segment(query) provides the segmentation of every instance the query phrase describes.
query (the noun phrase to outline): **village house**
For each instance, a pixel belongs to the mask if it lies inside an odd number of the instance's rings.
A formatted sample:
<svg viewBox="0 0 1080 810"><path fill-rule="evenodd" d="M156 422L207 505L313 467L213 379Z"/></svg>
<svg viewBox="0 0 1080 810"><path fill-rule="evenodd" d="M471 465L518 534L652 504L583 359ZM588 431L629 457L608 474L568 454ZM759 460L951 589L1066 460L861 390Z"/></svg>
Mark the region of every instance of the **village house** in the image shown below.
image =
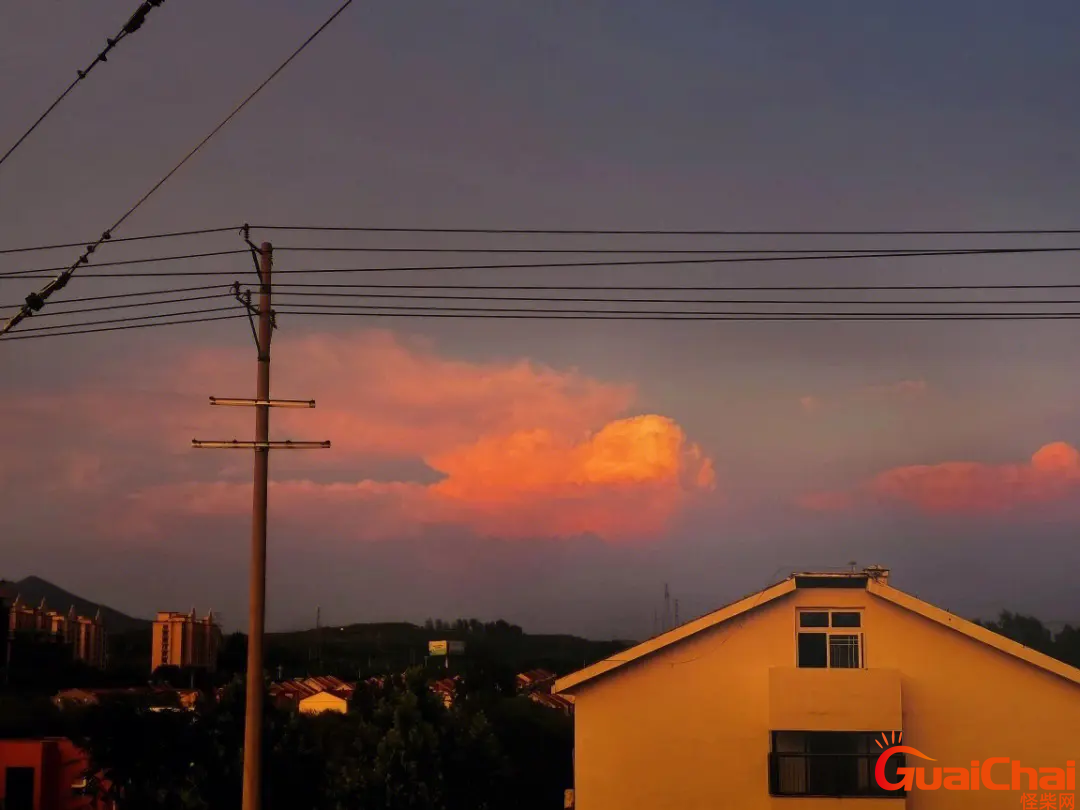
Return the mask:
<svg viewBox="0 0 1080 810"><path fill-rule="evenodd" d="M875 567L862 572L799 574L556 681L554 693L575 698L575 783L569 799L578 810L773 808L817 810L849 806L855 797L861 810L964 810L1021 810L1026 807L1075 807L1075 761L1080 758L1080 671L892 587L887 570Z"/></svg>

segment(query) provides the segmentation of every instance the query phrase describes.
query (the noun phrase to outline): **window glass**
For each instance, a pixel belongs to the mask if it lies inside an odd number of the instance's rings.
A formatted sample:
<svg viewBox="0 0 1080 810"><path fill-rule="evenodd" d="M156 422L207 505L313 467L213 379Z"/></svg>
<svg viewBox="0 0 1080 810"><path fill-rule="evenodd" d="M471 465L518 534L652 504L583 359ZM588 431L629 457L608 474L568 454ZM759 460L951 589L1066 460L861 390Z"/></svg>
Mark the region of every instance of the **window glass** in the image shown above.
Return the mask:
<svg viewBox="0 0 1080 810"><path fill-rule="evenodd" d="M829 627L829 617L828 612L800 612L800 627Z"/></svg>
<svg viewBox="0 0 1080 810"><path fill-rule="evenodd" d="M861 614L858 612L842 612L838 611L831 614L831 626L843 628L856 628L861 626Z"/></svg>
<svg viewBox="0 0 1080 810"><path fill-rule="evenodd" d="M827 633L807 633L799 633L798 640L798 668L826 668L828 664L827 659Z"/></svg>
<svg viewBox="0 0 1080 810"><path fill-rule="evenodd" d="M874 775L877 760L882 751L873 745L873 738L878 735L865 732L817 732L773 731L772 736L772 752L770 757L769 778L770 791L773 795L790 796L856 797L860 796L903 797L905 791L886 791L877 785ZM893 754L886 764L886 777L892 782L897 781L897 768L904 765L904 756Z"/></svg>

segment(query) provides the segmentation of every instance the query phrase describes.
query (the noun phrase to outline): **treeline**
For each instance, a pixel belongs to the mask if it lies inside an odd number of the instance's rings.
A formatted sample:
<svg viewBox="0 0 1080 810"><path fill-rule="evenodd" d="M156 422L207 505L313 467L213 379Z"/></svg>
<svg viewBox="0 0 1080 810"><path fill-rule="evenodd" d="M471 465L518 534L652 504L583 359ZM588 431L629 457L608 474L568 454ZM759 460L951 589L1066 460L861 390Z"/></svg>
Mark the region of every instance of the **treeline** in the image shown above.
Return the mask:
<svg viewBox="0 0 1080 810"><path fill-rule="evenodd" d="M573 720L520 697L508 697L477 689L462 692L449 710L428 687L428 678L419 669L358 685L345 715L329 712L314 717L266 704L264 722L264 807L268 810L342 810L363 807L403 810L544 810L561 806L563 790L572 786ZM91 780L92 789L104 798L116 800L120 810L214 810L241 806L245 702L243 684L238 680L226 688L219 701L207 698L193 711L150 711L136 699L119 699L80 709L50 710L40 702L21 719L36 732L68 736L89 753L89 775L100 775L104 780Z"/></svg>
<svg viewBox="0 0 1080 810"><path fill-rule="evenodd" d="M424 621L424 629L428 631L445 632L461 635L507 635L522 636L523 628L500 619L493 622L483 622L474 618L467 619L461 618L449 621L429 618Z"/></svg>
<svg viewBox="0 0 1080 810"><path fill-rule="evenodd" d="M1059 631L1055 633L1036 618L1003 610L995 621L976 621L976 623L1031 648L1076 667L1080 667L1080 629L1067 624Z"/></svg>
<svg viewBox="0 0 1080 810"><path fill-rule="evenodd" d="M528 634L521 627L502 620L488 622L463 618L448 620L431 618L420 625L405 623L376 623L329 627L297 632L268 634L266 644L266 666L272 677L293 677L311 674L329 674L350 680L390 671L399 672L411 666L423 666L428 655L428 642L435 640L460 640L465 642L464 656L451 656L451 668L461 672L479 669L501 680L528 669L545 668L563 675L630 647L629 641L594 641L567 635ZM227 671L242 671L246 638L241 634L234 634L226 639L222 652L221 667Z"/></svg>

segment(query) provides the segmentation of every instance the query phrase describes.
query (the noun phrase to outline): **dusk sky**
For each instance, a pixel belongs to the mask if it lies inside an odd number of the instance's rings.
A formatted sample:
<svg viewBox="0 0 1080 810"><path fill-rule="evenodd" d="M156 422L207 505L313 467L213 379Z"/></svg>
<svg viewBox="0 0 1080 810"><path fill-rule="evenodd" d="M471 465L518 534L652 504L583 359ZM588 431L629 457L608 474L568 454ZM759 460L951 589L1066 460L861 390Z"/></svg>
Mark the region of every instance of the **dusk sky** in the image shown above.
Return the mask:
<svg viewBox="0 0 1080 810"><path fill-rule="evenodd" d="M666 581L688 619L799 570L885 564L898 587L970 618L1013 609L1053 622L1080 622L1080 453L1077 322L725 323L379 319L282 316L274 339L273 396L317 400L317 410L271 413L272 439L332 439L333 450L271 455L268 629L312 627L317 605L328 623L466 616L509 619L530 630L627 637L648 636ZM474 228L740 230L1050 229L1080 227L1079 5L1074 2L592 2L474 3L356 3L199 154L129 219L116 236L250 224ZM245 628L251 504L251 454L190 449L190 439L251 439L251 412L209 407L207 396L253 397L256 359L247 323L236 321L13 342L0 348L0 578L35 575L128 613L214 608L230 630ZM337 2L169 0L68 98L0 169L0 249L96 238L332 12ZM385 274L377 282L642 285L1075 283L1075 253L750 264ZM0 151L15 140L133 12L135 0L70 3L11 0L0 13ZM469 256L370 256L281 250L301 246L688 248L1067 246L1080 236L1006 237L490 237L254 231L252 239L275 242L276 268L470 262ZM95 261L242 248L240 236L232 232L101 248ZM204 279L95 279L91 264L48 305L77 297L203 283ZM253 285L248 255L133 266L140 271L213 268ZM69 264L79 250L0 255L0 273ZM45 280L0 278L4 317Z"/></svg>

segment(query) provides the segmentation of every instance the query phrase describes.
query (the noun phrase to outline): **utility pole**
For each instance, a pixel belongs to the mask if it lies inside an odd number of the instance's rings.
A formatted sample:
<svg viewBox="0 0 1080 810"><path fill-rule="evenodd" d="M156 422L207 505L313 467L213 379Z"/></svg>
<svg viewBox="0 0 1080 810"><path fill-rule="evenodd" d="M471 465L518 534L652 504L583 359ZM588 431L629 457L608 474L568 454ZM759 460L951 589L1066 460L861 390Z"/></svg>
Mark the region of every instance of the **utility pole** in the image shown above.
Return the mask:
<svg viewBox="0 0 1080 810"><path fill-rule="evenodd" d="M251 442L237 441L192 441L192 447L215 449L254 449L254 473L249 604L249 627L246 681L245 737L243 756L243 781L242 810L262 810L262 759L264 692L264 651L268 468L270 449L303 449L330 448L330 442L270 442L269 437L269 408L274 407L315 408L315 400L270 400L270 349L275 320L272 304L272 245L266 241L258 248L248 241L257 262L259 281L258 307L252 307L249 300L236 296L248 307L249 321L254 314L258 319L258 329L251 323L257 351L256 399L226 399L210 397L210 405L255 407L255 440ZM243 232L247 239L247 226Z"/></svg>

